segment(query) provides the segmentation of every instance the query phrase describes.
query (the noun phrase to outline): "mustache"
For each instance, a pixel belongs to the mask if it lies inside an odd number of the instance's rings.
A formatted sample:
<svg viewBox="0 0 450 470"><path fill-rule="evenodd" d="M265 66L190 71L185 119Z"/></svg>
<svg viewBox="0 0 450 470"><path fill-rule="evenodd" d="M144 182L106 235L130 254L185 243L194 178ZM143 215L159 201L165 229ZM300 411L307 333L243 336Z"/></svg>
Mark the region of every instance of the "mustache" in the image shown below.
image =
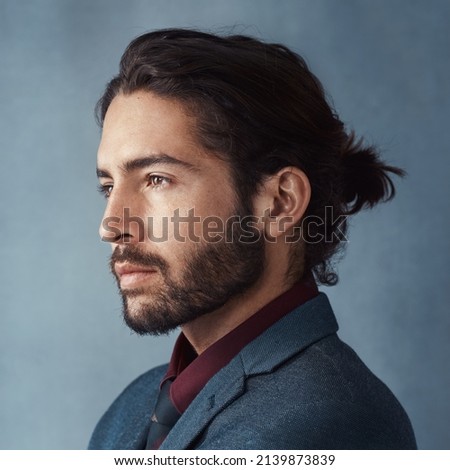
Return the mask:
<svg viewBox="0 0 450 470"><path fill-rule="evenodd" d="M163 273L167 271L167 263L162 257L153 253L145 253L133 246L119 247L118 245L115 249L110 259L110 268L112 273L115 274L114 267L116 263L128 263L147 268L157 268Z"/></svg>

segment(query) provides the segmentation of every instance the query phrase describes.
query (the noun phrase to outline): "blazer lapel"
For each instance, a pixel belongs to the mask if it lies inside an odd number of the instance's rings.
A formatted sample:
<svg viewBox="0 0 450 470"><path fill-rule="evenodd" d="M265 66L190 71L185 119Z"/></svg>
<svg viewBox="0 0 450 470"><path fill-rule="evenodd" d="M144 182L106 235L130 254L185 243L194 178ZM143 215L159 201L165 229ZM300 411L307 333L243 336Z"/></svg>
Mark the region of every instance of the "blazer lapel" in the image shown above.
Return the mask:
<svg viewBox="0 0 450 470"><path fill-rule="evenodd" d="M187 449L214 417L231 403L244 393L245 379L242 363L237 356L226 366L222 369L209 381L183 414L165 439L160 448L161 450L174 449L182 450Z"/></svg>

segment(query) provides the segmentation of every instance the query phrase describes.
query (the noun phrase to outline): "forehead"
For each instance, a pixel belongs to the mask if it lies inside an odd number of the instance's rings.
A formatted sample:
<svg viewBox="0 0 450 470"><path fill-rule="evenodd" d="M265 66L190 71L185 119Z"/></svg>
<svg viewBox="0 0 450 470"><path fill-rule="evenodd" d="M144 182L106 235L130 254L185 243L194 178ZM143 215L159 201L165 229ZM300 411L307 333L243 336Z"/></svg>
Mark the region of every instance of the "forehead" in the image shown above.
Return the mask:
<svg viewBox="0 0 450 470"><path fill-rule="evenodd" d="M220 159L207 153L199 143L196 137L196 122L195 117L189 114L185 106L177 100L162 98L148 91L138 91L128 95L120 94L113 99L105 116L101 140L98 152L98 166L103 168L121 165L129 159L155 154L171 155L181 159L188 159L191 164L198 163L216 165L223 163Z"/></svg>

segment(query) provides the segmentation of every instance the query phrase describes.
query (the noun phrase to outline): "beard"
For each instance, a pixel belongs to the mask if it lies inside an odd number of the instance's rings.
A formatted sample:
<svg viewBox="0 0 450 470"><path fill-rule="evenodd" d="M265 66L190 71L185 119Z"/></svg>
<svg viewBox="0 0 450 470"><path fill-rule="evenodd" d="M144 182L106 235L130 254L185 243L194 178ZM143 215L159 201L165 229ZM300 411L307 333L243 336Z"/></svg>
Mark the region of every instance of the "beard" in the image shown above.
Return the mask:
<svg viewBox="0 0 450 470"><path fill-rule="evenodd" d="M264 270L265 251L264 246L264 238L255 227L236 223L227 225L226 235L220 242L214 243L205 242L194 245L194 251L185 257L182 270L178 282L174 279L167 261L158 254L144 252L136 245L123 245L116 248L111 257L110 267L118 282L123 305L123 314L125 322L132 330L141 335L157 335L166 334L178 327L216 310L224 305L232 298L245 292L258 281ZM156 268L162 279L162 284L132 289L121 290L119 280L113 266L118 262L127 262L151 269ZM227 240L228 233L232 233L232 240Z"/></svg>

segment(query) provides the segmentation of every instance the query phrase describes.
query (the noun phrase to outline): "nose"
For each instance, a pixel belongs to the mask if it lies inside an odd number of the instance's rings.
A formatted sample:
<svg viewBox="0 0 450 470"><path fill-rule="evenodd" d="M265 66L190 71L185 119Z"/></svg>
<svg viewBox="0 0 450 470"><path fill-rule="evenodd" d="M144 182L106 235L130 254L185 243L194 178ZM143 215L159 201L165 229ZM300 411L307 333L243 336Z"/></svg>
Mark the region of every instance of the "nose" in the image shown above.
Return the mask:
<svg viewBox="0 0 450 470"><path fill-rule="evenodd" d="M144 241L145 231L144 219L140 215L139 204L122 194L122 196L115 188L108 199L108 203L99 228L99 234L102 241L108 242L114 244L124 244L122 243L132 244Z"/></svg>

